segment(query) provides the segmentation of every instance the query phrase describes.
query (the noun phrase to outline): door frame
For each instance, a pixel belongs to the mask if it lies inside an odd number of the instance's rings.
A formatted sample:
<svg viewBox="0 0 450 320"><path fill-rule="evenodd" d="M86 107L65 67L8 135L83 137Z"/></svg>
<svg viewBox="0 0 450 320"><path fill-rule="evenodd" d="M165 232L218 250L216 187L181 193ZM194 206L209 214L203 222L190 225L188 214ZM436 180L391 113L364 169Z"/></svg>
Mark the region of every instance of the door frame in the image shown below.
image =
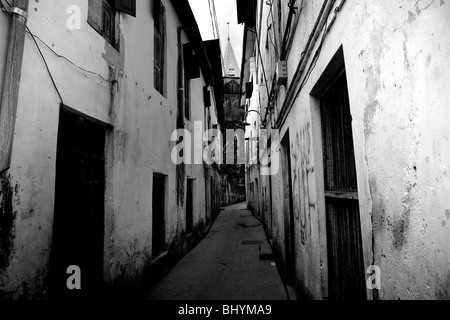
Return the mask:
<svg viewBox="0 0 450 320"><path fill-rule="evenodd" d="M112 199L113 194L111 186L112 186L113 158L113 136L114 128L113 126L64 104L59 104L59 110L57 136L59 135L61 123L61 118L64 113L77 116L94 126L101 127L104 133L104 143L103 160L102 160L104 169L102 179L103 177L103 186L104 190L103 195L103 233L102 264L102 280L103 286L106 282L110 281L108 269L108 263L109 259L106 255L108 251L110 238L109 236L112 225L113 208L112 201L107 199ZM56 196L57 168L58 161L57 157L55 163L54 186L54 195L53 218L54 219L56 212L56 204L57 200ZM57 142L55 145L55 154L58 154L59 142L57 138ZM52 270L49 269L49 279L53 277ZM52 228L52 241L53 243L53 226ZM52 243L50 247L50 258L52 247ZM49 264L53 263L50 259Z"/></svg>

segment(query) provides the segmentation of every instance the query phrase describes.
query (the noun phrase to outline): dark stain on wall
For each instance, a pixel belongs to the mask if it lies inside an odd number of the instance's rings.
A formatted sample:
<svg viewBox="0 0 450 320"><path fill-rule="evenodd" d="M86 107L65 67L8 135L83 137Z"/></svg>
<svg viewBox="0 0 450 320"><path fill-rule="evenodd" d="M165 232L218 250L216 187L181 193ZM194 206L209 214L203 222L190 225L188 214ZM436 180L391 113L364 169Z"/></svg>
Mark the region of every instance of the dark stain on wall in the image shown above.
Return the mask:
<svg viewBox="0 0 450 320"><path fill-rule="evenodd" d="M187 236L184 230L178 230L177 235L171 241L167 249L167 254L159 259L154 260L149 254L142 252L137 252L132 255L127 262L121 268L121 275L111 282L113 283L107 285L105 292L106 297L111 299L130 300L143 299L148 293L149 289L168 273L183 257L202 241L207 234L206 226L202 220L200 223L195 226L191 234ZM139 272L127 272L127 268L133 265L137 257L143 257L144 261L144 266Z"/></svg>
<svg viewBox="0 0 450 320"><path fill-rule="evenodd" d="M438 282L438 287L435 294L436 294L437 299L442 300L449 300L450 298L450 274L449 272L443 282Z"/></svg>
<svg viewBox="0 0 450 320"><path fill-rule="evenodd" d="M378 189L377 182L374 178L370 178L370 191L372 199L372 221L373 229L374 233L379 233L386 224L386 209L383 197L379 194Z"/></svg>
<svg viewBox="0 0 450 320"><path fill-rule="evenodd" d="M379 195L378 190L376 179L371 178L369 184L372 201L372 237L372 248L373 256L372 265L380 265L379 259L377 259L377 250L375 233L381 232L381 229L385 226L386 218L386 209L383 198ZM372 293L373 300L380 300L380 294L378 290L374 289Z"/></svg>
<svg viewBox="0 0 450 320"><path fill-rule="evenodd" d="M412 206L413 199L412 194L413 187L416 185L409 185L407 188L407 195L403 198L402 203L405 209L400 216L395 217L394 223L393 236L394 238L393 243L394 247L398 250L402 249L407 239L407 234L409 227L410 209Z"/></svg>
<svg viewBox="0 0 450 320"><path fill-rule="evenodd" d="M406 233L408 229L409 225L409 211L408 209L406 213L405 213L400 217L396 218L395 222L394 223L393 235L394 239L393 243L395 248L399 250L402 249L403 246L406 241Z"/></svg>
<svg viewBox="0 0 450 320"><path fill-rule="evenodd" d="M183 164L177 165L176 168L176 179L177 183L176 187L177 197L177 206L180 208L184 206L184 197L185 191L184 193L185 187L185 177L186 171L184 163Z"/></svg>
<svg viewBox="0 0 450 320"><path fill-rule="evenodd" d="M13 194L14 190L11 184L10 176L6 173L2 173L0 177L1 188L0 195L0 270L6 269L9 264L10 259L13 252L13 247L15 234L14 221L15 223L16 214L13 210Z"/></svg>

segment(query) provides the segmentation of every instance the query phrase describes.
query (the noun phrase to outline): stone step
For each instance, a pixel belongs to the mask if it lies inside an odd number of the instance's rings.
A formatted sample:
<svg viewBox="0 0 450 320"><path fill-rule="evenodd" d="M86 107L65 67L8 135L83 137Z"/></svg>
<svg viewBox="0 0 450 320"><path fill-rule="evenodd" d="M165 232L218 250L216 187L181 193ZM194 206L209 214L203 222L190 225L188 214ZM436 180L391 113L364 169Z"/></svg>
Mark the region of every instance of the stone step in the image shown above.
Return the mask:
<svg viewBox="0 0 450 320"><path fill-rule="evenodd" d="M262 260L273 260L273 252L271 247L270 244L266 243L264 244L260 244L259 247L259 259Z"/></svg>

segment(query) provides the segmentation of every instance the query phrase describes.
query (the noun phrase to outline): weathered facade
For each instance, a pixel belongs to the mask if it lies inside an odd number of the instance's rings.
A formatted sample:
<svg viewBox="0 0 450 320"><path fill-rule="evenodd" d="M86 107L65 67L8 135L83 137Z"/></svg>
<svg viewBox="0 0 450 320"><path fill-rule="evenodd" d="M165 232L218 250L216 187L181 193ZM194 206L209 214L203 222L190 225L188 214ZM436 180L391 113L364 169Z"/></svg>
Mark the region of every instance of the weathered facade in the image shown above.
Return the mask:
<svg viewBox="0 0 450 320"><path fill-rule="evenodd" d="M257 111L248 114L247 122L251 124L246 133L249 139L257 137L260 130L272 128L271 143L278 143L279 171L272 158L271 176L261 176L261 162L251 158L247 167L247 193L249 206L263 218L272 237L279 268L288 283L295 285L298 298L314 299L450 299L450 246L447 240L450 236L448 195L450 188L448 173L450 130L446 120L450 117L449 59L450 55L450 3L446 1L366 1L352 0L296 1L256 1L256 7L252 8L252 1L242 1L238 8L239 22L245 23L244 52L241 78L242 106ZM377 289L365 284L374 269L379 267L381 282ZM256 143L249 143L248 154L256 153ZM247 83L253 86L252 94L246 93ZM279 140L273 133L279 130Z"/></svg>
<svg viewBox="0 0 450 320"><path fill-rule="evenodd" d="M204 130L220 125L223 120L221 83L213 75L221 73L221 64L216 71L213 61L220 61L220 47L218 41L203 43L188 1L122 1L124 7L114 7L121 1L30 1L27 25L34 36L26 34L20 83L11 164L2 174L0 200L0 298L40 299L55 296L64 290L68 265L79 265L87 287L94 292L100 287L135 289L155 279L189 250L207 230L220 206L220 177L217 167L200 164L176 165L172 160L172 150L180 140L170 141L175 129L185 129L194 134L194 121L201 121ZM0 89L6 76L5 65L11 18L7 13L0 12ZM194 139L202 140L204 136L197 134ZM42 51L43 59L36 46Z"/></svg>

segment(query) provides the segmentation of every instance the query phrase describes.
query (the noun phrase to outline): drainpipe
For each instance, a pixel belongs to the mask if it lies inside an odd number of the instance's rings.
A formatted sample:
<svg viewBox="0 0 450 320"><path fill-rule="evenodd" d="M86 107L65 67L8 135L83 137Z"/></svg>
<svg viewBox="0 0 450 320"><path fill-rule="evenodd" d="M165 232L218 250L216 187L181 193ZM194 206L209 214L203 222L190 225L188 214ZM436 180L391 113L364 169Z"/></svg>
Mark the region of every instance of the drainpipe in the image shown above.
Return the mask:
<svg viewBox="0 0 450 320"><path fill-rule="evenodd" d="M178 26L177 33L178 56L177 77L177 129L184 129L185 125L184 118L184 88L183 65L183 55L181 34L183 28ZM184 163L183 163L176 166L177 193L177 206L180 210L184 203L184 194L185 172L185 167ZM181 143L181 137L178 142Z"/></svg>
<svg viewBox="0 0 450 320"><path fill-rule="evenodd" d="M184 86L183 71L182 42L181 37L182 27L178 27L177 32L178 57L177 82L177 102L178 112L177 125L177 129L184 129Z"/></svg>
<svg viewBox="0 0 450 320"><path fill-rule="evenodd" d="M12 13L10 35L7 52L3 89L1 98L0 111L0 174L9 169L11 164L11 157L16 116L20 83L22 65L26 30L27 15L29 0L14 0L12 8L7 8L6 11Z"/></svg>

